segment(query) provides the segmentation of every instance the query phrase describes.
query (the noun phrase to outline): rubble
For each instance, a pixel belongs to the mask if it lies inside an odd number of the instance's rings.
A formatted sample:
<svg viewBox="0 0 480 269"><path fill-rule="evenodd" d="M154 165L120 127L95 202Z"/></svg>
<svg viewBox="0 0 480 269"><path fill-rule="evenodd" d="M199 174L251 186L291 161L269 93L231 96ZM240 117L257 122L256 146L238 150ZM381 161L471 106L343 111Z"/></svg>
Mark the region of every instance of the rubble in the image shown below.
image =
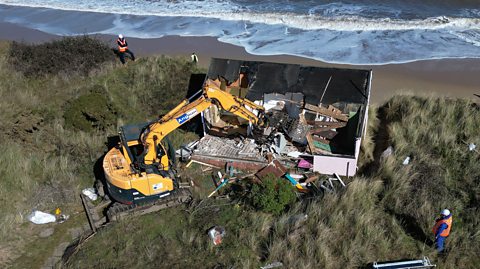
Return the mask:
<svg viewBox="0 0 480 269"><path fill-rule="evenodd" d="M215 194L215 193L219 191L218 190L228 183L229 183L229 178L228 180L226 173L225 176L222 176L219 171L218 174L219 172L220 184L218 184L217 188L207 196L209 198Z"/></svg>
<svg viewBox="0 0 480 269"><path fill-rule="evenodd" d="M191 157L192 151L185 147L181 147L180 149L176 150L176 157L180 158L180 160L185 161L189 159Z"/></svg>
<svg viewBox="0 0 480 269"><path fill-rule="evenodd" d="M281 177L285 175L288 171L278 160L274 160L266 166L258 171L255 175L259 178L261 179L265 178L268 174L272 174L276 176L277 177Z"/></svg>
<svg viewBox="0 0 480 269"><path fill-rule="evenodd" d="M231 139L214 136L210 135L205 135L199 142L195 151L195 155L229 158L233 159L238 158L238 159L256 161L262 162L267 160L261 155L260 155L257 149L259 146L256 142L251 139Z"/></svg>
<svg viewBox="0 0 480 269"><path fill-rule="evenodd" d="M335 175L326 181L317 183L321 189L334 190L334 183L341 176L353 176L356 172L361 140L366 128L370 89L371 70L359 70L309 67L296 65L216 59L212 60L205 84L219 85L222 90L248 99L264 107L267 124L260 129L226 111L214 106L205 111L202 119L205 136L191 146L177 152L180 157L186 155L194 161L212 168L222 168L229 164L232 168L253 172L260 180L270 173L280 177L285 177L300 189L313 184L319 179L318 174ZM340 185L345 185L340 178ZM255 114L259 111L250 110Z"/></svg>

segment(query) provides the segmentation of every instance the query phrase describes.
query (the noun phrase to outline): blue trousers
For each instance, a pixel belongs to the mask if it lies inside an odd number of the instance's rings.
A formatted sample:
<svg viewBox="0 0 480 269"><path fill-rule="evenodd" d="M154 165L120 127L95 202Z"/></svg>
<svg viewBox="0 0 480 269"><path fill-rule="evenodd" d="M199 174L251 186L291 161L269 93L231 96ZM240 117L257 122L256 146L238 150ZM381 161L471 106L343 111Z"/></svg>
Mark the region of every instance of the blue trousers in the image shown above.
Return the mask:
<svg viewBox="0 0 480 269"><path fill-rule="evenodd" d="M135 61L135 57L133 53L133 52L128 49L124 52L119 52L119 54L120 60L122 64L125 64L125 54L129 54L131 59L134 61Z"/></svg>
<svg viewBox="0 0 480 269"><path fill-rule="evenodd" d="M438 237L435 241L435 245L438 252L442 252L444 249L445 245L445 241L446 237L438 236Z"/></svg>

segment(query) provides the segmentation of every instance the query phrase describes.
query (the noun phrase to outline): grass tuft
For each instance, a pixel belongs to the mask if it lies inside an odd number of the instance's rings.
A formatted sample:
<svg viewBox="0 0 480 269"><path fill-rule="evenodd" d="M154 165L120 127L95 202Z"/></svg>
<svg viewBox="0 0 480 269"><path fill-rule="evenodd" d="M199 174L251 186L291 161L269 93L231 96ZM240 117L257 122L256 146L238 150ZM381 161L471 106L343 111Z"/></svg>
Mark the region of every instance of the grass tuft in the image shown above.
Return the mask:
<svg viewBox="0 0 480 269"><path fill-rule="evenodd" d="M67 37L47 43L37 44L39 45L16 42L11 43L9 54L9 64L16 70L28 77L41 77L47 75L58 74L69 75L76 74L87 75L90 71L99 67L104 63L115 59L115 55L109 46L103 42L95 38L88 36L80 36L76 37Z"/></svg>

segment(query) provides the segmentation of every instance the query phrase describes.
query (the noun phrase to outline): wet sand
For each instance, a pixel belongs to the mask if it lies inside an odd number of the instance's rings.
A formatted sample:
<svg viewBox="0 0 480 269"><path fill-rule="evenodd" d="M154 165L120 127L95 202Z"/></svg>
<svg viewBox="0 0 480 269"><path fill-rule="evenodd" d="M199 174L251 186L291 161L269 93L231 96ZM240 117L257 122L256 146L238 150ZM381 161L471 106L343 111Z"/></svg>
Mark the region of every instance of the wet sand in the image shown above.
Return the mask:
<svg viewBox="0 0 480 269"><path fill-rule="evenodd" d="M428 60L402 64L376 65L364 66L331 64L306 58L286 55L276 55L262 56L249 54L244 48L221 42L212 37L191 37L168 36L160 38L150 39L127 38L130 48L139 57L159 54L174 56L189 57L193 51L199 56L199 65L207 68L211 57L249 60L266 61L299 64L313 66L335 67L359 69L373 69L373 75L371 97L372 103L381 104L395 94L408 92L418 95L429 95L446 96L454 98L470 98L476 101L480 101L474 94L480 94L480 59L450 59ZM9 23L0 23L0 40L11 40L37 43L56 39L61 37ZM99 38L115 46L115 36L105 35L95 35Z"/></svg>

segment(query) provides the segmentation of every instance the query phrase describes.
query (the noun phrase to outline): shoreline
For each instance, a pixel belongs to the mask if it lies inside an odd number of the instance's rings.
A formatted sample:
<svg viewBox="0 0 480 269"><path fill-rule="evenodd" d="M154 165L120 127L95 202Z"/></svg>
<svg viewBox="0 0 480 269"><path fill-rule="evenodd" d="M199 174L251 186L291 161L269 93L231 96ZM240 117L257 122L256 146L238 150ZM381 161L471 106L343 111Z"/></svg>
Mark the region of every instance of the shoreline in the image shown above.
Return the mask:
<svg viewBox="0 0 480 269"><path fill-rule="evenodd" d="M184 36L168 36L150 39L131 38L127 37L129 46L134 53L141 57L153 55L165 55L181 57L189 57L193 51L199 56L199 65L208 68L211 57L220 58L275 62L313 66L359 69L373 69L373 74L371 94L371 102L375 104L381 104L397 93L411 93L417 95L428 95L445 96L453 98L468 98L476 101L474 94L480 94L480 59L465 58L461 59L444 59L424 60L406 63L381 65L351 65L326 63L312 59L303 57L286 55L254 55L249 53L242 47L222 42L213 37ZM58 39L63 37L9 23L1 22L0 40L17 41L23 41L29 43L39 43ZM116 37L111 35L96 34L92 35L114 46Z"/></svg>

